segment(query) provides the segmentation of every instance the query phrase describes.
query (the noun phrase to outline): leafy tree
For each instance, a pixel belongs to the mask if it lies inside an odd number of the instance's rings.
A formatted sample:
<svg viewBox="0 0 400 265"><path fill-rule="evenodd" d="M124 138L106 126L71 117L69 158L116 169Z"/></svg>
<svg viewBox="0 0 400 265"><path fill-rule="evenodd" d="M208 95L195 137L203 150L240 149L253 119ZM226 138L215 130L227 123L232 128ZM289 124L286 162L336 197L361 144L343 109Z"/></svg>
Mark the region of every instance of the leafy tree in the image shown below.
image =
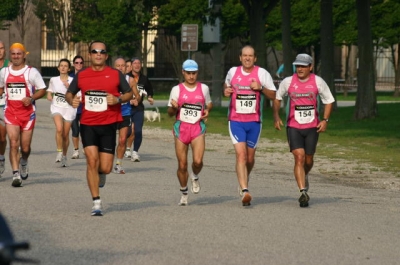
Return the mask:
<svg viewBox="0 0 400 265"><path fill-rule="evenodd" d="M321 40L321 76L329 86L335 98L336 96L334 82L334 45L333 22L333 0L321 0L320 6L321 12L321 34L320 32ZM336 101L334 107L337 108Z"/></svg>
<svg viewBox="0 0 400 265"><path fill-rule="evenodd" d="M389 48L391 51L391 62L395 71L395 89L394 96L400 96L400 69L399 60L395 58L400 58L400 49L397 47L400 47L400 5L399 1L391 0L375 0L373 7L371 10L371 14L372 30L374 38L376 45L385 48ZM379 48L375 49L379 51Z"/></svg>
<svg viewBox="0 0 400 265"><path fill-rule="evenodd" d="M45 22L47 29L51 31L57 38L57 39L61 41L64 52L64 56L68 58L68 55L72 37L72 18L71 1L66 0L62 1L58 0L37 0L35 13L41 20Z"/></svg>
<svg viewBox="0 0 400 265"><path fill-rule="evenodd" d="M13 21L18 15L19 14L19 10L20 4L24 1L22 0L6 0L8 1L3 1L0 5L0 30L7 30L10 25L9 21Z"/></svg>
<svg viewBox="0 0 400 265"><path fill-rule="evenodd" d="M353 84L353 79L356 74L356 68L350 66L356 64L351 60L355 60L355 51L352 51L355 44L356 46L358 36L357 35L357 15L354 0L334 0L334 10L333 14L334 26L334 41L335 45L340 46L345 46L347 51L345 55L346 57L344 68L345 76L344 76L346 84ZM344 88L344 94L347 95L347 85Z"/></svg>
<svg viewBox="0 0 400 265"><path fill-rule="evenodd" d="M240 0L243 6L249 19L249 24L250 42L254 48L257 55L257 64L263 67L267 66L266 65L266 44L267 42L265 38L266 18L277 4L280 0Z"/></svg>
<svg viewBox="0 0 400 265"><path fill-rule="evenodd" d="M31 25L33 25L32 20L36 18L36 17L34 13L34 6L33 4L34 0L23 0L19 1L18 11L18 15L15 20L15 25L18 31L21 42L25 42L25 37L26 33L30 30Z"/></svg>
<svg viewBox="0 0 400 265"><path fill-rule="evenodd" d="M187 52L181 52L181 30L182 24L197 24L199 29L198 36L198 44L199 50L209 50L210 46L202 43L202 25L205 20L205 15L209 13L208 6L208 2L204 0L200 1L196 0L171 0L169 3L162 5L159 10L158 25L160 29L162 29L165 34L163 36L164 39L160 39L160 42L163 43L168 51L167 58L171 62L177 77L181 77L181 64L187 56Z"/></svg>
<svg viewBox="0 0 400 265"><path fill-rule="evenodd" d="M137 41L141 39L141 31L136 25L134 7L134 0L130 1L124 0L111 1L107 0L71 0L71 4L73 15L72 23L73 41L77 42L81 41L87 43L96 40L100 40L105 42L111 55L131 56L138 47L133 46Z"/></svg>
<svg viewBox="0 0 400 265"><path fill-rule="evenodd" d="M373 59L373 49L370 14L370 0L356 0L358 35L359 63L359 68L357 80L358 80L358 84L354 118L358 120L368 118L372 118L377 116L377 105L375 87L374 62Z"/></svg>

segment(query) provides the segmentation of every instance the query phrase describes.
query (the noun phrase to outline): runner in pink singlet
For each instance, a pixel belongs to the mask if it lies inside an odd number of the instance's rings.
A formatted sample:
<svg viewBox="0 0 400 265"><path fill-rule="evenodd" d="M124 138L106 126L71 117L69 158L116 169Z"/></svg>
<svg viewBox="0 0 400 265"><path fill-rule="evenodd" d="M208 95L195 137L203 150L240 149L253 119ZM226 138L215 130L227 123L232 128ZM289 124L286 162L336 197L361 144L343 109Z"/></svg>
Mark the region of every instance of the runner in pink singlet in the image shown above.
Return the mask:
<svg viewBox="0 0 400 265"><path fill-rule="evenodd" d="M183 67L182 73L184 77L184 82L172 88L168 105L168 112L169 116L176 116L176 121L174 124L173 131L175 142L175 147L178 164L177 176L180 184L181 198L179 205L184 206L188 205L188 189L187 185L188 181L189 173L187 169L188 159L187 157L189 145L191 146L193 157L191 179L192 184L191 189L192 193L197 194L200 190L199 174L203 166L203 157L205 149L205 136L206 128L205 123L212 107L212 104L208 87L204 84L197 82L198 70L198 66L196 62L192 60L187 60L183 63Z"/></svg>
<svg viewBox="0 0 400 265"><path fill-rule="evenodd" d="M274 111L274 126L278 131L283 124L279 116L280 105L283 97L288 96L288 101L286 107L287 118L286 116L287 135L289 146L295 160L294 173L297 184L301 194L299 201L300 207L307 207L310 198L307 193L309 188L308 175L313 166L313 159L320 133L326 131L334 100L329 88L323 79L315 74L311 73L313 60L308 54L299 54L293 64L296 68L296 72L293 76L285 78L280 84L273 107ZM325 105L323 119L319 120L319 97Z"/></svg>
<svg viewBox="0 0 400 265"><path fill-rule="evenodd" d="M262 108L265 96L272 100L275 99L275 87L271 75L264 69L255 65L256 59L255 49L248 45L242 48L241 53L239 57L242 65L238 67L234 67L230 69L226 77L224 87L224 95L230 98L228 113L229 126L229 130L236 154L236 171L239 184L238 190L242 201L242 206L249 206L252 199L248 187L249 177L255 162L255 154L257 145L261 132L262 112Z"/></svg>

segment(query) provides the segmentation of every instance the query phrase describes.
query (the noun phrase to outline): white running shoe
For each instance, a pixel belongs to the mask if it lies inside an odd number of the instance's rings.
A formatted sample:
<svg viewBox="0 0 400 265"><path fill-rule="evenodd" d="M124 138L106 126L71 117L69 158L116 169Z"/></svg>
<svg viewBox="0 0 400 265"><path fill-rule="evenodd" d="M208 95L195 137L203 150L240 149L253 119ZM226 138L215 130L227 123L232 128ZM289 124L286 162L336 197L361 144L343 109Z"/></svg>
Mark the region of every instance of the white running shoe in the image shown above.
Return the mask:
<svg viewBox="0 0 400 265"><path fill-rule="evenodd" d="M22 185L22 180L20 175L18 172L14 174L13 177L12 186L15 187L21 187Z"/></svg>
<svg viewBox="0 0 400 265"><path fill-rule="evenodd" d="M57 152L56 161L55 160L56 163L61 162L62 156L63 156L62 152Z"/></svg>
<svg viewBox="0 0 400 265"><path fill-rule="evenodd" d="M178 205L181 206L187 206L188 204L188 195L186 194L182 194L180 201Z"/></svg>
<svg viewBox="0 0 400 265"><path fill-rule="evenodd" d="M28 177L29 169L28 164L28 160L25 165L22 165L22 158L21 156L19 163L19 169L20 175L23 180L26 180Z"/></svg>
<svg viewBox="0 0 400 265"><path fill-rule="evenodd" d="M125 172L122 166L118 164L116 164L113 169L113 172L117 174L125 174Z"/></svg>
<svg viewBox="0 0 400 265"><path fill-rule="evenodd" d="M93 201L93 205L91 213L92 216L100 216L104 215L102 213L102 204L100 199L98 199Z"/></svg>
<svg viewBox="0 0 400 265"><path fill-rule="evenodd" d="M127 158L131 158L131 151L130 150L126 150L124 154L124 157Z"/></svg>
<svg viewBox="0 0 400 265"><path fill-rule="evenodd" d="M61 163L61 167L67 167L68 166L67 163L67 157L66 156L62 156Z"/></svg>
<svg viewBox="0 0 400 265"><path fill-rule="evenodd" d="M106 174L100 173L99 174L99 187L102 188L103 188L106 182Z"/></svg>
<svg viewBox="0 0 400 265"><path fill-rule="evenodd" d="M133 151L132 152L131 161L136 162L140 162L140 157L138 153L139 152Z"/></svg>
<svg viewBox="0 0 400 265"><path fill-rule="evenodd" d="M72 155L71 158L72 159L79 159L79 150L74 150Z"/></svg>
<svg viewBox="0 0 400 265"><path fill-rule="evenodd" d="M5 169L5 158L4 160L0 160L0 175L4 173Z"/></svg>
<svg viewBox="0 0 400 265"><path fill-rule="evenodd" d="M245 206L249 206L251 205L250 201L251 203L252 198L249 192L244 192L243 194L242 201L242 205Z"/></svg>
<svg viewBox="0 0 400 265"><path fill-rule="evenodd" d="M191 192L195 194L198 194L201 188L200 186L199 179L191 178L191 182L192 184L191 188Z"/></svg>

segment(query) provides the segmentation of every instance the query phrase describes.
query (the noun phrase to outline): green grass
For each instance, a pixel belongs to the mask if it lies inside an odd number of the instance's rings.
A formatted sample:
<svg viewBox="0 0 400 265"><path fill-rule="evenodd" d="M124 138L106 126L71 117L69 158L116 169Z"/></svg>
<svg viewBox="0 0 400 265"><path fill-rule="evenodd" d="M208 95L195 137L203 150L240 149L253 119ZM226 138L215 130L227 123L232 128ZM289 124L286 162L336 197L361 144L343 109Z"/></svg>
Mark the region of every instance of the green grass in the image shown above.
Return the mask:
<svg viewBox="0 0 400 265"><path fill-rule="evenodd" d="M377 100L380 101L400 101L400 97L393 97L394 92L377 92ZM356 92L349 92L347 96L346 97L342 94L344 93L337 93L336 97L338 101L355 101L356 99Z"/></svg>
<svg viewBox="0 0 400 265"><path fill-rule="evenodd" d="M317 151L317 155L324 156L331 159L345 159L353 161L361 161L371 163L372 166L378 167L382 170L395 174L400 178L400 144L400 119L397 113L400 108L399 104L378 104L378 118L358 121L353 120L354 107L344 107L340 108L331 115L329 123L328 130L320 135ZM228 138L227 108L223 107L213 108L207 123L207 132L224 135ZM286 143L286 135L285 130L279 131L273 129L272 110L267 108L264 112L263 128L261 137L270 139L275 142L281 142ZM171 130L175 119L166 114L166 107L161 107L162 119L161 123L145 123L146 126L153 127L160 127L166 129ZM284 120L283 112L280 117Z"/></svg>

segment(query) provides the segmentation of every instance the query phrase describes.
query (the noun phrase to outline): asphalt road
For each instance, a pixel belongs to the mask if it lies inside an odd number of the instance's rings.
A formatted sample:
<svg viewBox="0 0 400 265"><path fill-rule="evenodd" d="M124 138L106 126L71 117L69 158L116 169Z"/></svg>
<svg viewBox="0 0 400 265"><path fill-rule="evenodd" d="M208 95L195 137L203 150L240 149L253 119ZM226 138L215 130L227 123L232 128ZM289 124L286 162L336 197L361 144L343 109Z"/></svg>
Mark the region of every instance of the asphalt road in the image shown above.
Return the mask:
<svg viewBox="0 0 400 265"><path fill-rule="evenodd" d="M90 217L92 204L85 177L85 159L69 160L70 166L62 169L55 162L54 126L49 113L49 103L42 99L38 104L38 115L29 162L30 170L29 177L20 189L11 187L11 173L9 163L0 181L0 210L7 220L17 241L30 241L31 250L21 252L20 256L38 259L44 264L281 264L399 264L400 257L399 244L400 194L393 191L347 187L332 183L311 181L310 208L299 208L297 201L299 195L290 168L257 157L256 165L251 177L252 207L242 207L238 196L233 154L207 148L201 178L202 191L197 195L189 194L189 207L177 206L180 197L178 182L176 178L176 161L171 137L166 139L151 137L145 134L141 152L142 161L137 164L124 159L125 175L109 174L105 188L101 190L104 212L104 217Z"/></svg>

